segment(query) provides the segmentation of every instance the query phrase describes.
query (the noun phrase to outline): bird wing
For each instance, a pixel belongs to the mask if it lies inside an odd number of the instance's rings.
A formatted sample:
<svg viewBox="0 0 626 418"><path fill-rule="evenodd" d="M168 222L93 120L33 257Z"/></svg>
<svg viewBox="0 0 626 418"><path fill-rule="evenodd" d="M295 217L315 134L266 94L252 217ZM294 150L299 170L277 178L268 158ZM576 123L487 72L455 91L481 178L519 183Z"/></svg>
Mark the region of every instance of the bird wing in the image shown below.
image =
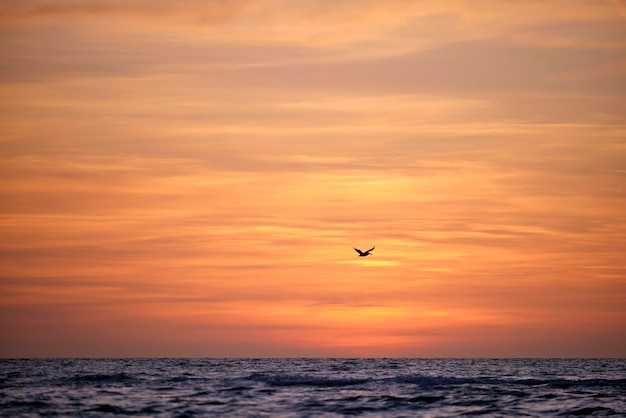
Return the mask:
<svg viewBox="0 0 626 418"><path fill-rule="evenodd" d="M357 253L361 255L362 254L364 254L362 251L356 248L354 248Z"/></svg>
<svg viewBox="0 0 626 418"><path fill-rule="evenodd" d="M368 253L375 249L375 246L371 248L372 249L367 250L367 254Z"/></svg>

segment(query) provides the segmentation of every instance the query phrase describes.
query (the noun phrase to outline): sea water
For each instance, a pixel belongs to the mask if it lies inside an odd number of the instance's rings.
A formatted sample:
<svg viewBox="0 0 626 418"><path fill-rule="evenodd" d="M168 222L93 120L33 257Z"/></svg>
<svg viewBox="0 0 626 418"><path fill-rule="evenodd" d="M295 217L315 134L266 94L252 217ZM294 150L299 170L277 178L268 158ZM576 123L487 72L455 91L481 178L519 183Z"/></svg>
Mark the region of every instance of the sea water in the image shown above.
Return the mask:
<svg viewBox="0 0 626 418"><path fill-rule="evenodd" d="M336 417L340 416L405 417L439 417L473 415L498 416L541 416L626 415L626 359L6 359L0 361L0 414L7 417L66 416L100 416L190 417L194 416L257 417Z"/></svg>

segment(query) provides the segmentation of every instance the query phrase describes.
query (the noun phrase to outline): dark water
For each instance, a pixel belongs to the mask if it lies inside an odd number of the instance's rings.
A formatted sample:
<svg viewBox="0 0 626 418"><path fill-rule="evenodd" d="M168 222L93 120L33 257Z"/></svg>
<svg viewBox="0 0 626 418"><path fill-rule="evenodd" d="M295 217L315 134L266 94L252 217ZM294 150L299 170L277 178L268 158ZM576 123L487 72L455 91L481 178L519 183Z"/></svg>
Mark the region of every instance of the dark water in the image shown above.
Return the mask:
<svg viewBox="0 0 626 418"><path fill-rule="evenodd" d="M276 417L327 416L441 417L467 415L507 416L566 416L605 415L626 416L626 360L622 359L10 359L0 361L0 415L9 417L54 415L61 416L110 416L119 415L152 417L159 416L261 416Z"/></svg>

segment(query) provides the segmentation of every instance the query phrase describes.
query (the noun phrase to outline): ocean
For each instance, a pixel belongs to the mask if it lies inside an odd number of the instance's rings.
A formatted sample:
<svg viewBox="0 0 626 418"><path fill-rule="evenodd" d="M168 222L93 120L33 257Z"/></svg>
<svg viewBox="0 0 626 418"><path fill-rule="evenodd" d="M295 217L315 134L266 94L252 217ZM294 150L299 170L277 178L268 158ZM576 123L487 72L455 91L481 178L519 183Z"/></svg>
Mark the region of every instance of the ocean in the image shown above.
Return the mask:
<svg viewBox="0 0 626 418"><path fill-rule="evenodd" d="M208 416L241 417L330 417L353 416L380 417L449 417L473 415L501 417L524 416L570 416L607 415L626 416L626 359L336 359L0 359L0 415L8 417L71 416L92 417L120 416L147 417L185 417Z"/></svg>

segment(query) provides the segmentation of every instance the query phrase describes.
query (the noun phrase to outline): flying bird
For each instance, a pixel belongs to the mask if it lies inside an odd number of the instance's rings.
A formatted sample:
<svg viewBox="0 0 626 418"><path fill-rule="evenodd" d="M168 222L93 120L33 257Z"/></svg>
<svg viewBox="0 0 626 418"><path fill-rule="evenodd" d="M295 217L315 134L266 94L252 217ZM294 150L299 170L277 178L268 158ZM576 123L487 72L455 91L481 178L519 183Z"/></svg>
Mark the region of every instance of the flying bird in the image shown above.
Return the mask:
<svg viewBox="0 0 626 418"><path fill-rule="evenodd" d="M372 247L372 248L364 252L356 248L354 248L357 253L358 253L360 257L364 257L370 255L370 252L376 248L374 247Z"/></svg>

